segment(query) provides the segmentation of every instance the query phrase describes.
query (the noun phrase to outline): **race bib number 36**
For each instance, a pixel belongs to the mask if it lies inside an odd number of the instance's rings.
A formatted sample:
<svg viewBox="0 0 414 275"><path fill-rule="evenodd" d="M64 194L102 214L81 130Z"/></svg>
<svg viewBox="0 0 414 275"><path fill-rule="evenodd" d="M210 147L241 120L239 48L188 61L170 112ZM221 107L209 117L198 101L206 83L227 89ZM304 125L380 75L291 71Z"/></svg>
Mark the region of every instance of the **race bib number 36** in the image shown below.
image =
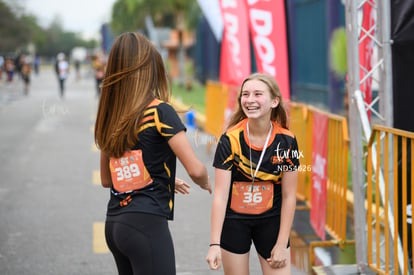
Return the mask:
<svg viewBox="0 0 414 275"><path fill-rule="evenodd" d="M126 192L141 189L151 183L153 182L147 170L144 165L142 157L142 150L134 150L124 154L121 158L110 158L110 167L112 182L115 190L119 192Z"/></svg>
<svg viewBox="0 0 414 275"><path fill-rule="evenodd" d="M273 183L269 181L265 181L263 182L255 182L252 187L251 182L234 182L233 185L231 197L231 203L230 208L234 211L238 213L247 214L261 214L272 208L273 204Z"/></svg>

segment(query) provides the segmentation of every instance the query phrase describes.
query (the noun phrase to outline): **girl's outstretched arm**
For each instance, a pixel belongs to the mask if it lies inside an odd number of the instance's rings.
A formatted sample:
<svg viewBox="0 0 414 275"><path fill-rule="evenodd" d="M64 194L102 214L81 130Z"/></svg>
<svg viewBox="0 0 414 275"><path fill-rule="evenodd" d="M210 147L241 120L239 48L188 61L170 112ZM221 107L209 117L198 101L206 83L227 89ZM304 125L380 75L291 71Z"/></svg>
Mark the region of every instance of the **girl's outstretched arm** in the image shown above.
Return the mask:
<svg viewBox="0 0 414 275"><path fill-rule="evenodd" d="M211 195L212 189L209 180L206 167L204 165L197 157L184 131L181 131L169 139L168 143L170 147L173 151L184 167L191 179L203 189L207 190Z"/></svg>

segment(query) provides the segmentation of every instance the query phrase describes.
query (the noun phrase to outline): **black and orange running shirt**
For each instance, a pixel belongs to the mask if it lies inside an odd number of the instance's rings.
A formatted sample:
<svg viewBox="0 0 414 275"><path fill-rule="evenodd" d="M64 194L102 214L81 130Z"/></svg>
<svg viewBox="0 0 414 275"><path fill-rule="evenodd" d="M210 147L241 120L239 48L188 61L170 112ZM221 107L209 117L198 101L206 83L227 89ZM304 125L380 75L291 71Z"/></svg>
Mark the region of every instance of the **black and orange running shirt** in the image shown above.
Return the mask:
<svg viewBox="0 0 414 275"><path fill-rule="evenodd" d="M281 190L281 183L283 173L297 170L299 166L299 159L301 155L298 149L297 141L293 133L273 121L273 128L267 148L253 184L259 186L261 182L269 182L273 183L273 200L269 209L263 213L257 214L246 214L233 211L232 207L232 199L236 182L252 183L252 175L259 161L263 148L259 148L249 143L248 137L246 129L247 119L244 119L236 125L227 130L220 138L217 147L213 164L215 168L231 171L231 182L226 212L226 218L262 218L276 215L280 215L282 199Z"/></svg>
<svg viewBox="0 0 414 275"><path fill-rule="evenodd" d="M144 110L144 117L138 133L138 142L132 150L141 150L143 162L146 169L149 173L153 182L141 189L130 192L120 193L111 187L111 196L108 205L107 215L116 215L129 212L137 212L153 214L166 217L171 220L173 219L175 179L176 169L176 157L168 144L168 140L173 137L177 133L186 129L176 112L170 104L159 100L155 100Z"/></svg>

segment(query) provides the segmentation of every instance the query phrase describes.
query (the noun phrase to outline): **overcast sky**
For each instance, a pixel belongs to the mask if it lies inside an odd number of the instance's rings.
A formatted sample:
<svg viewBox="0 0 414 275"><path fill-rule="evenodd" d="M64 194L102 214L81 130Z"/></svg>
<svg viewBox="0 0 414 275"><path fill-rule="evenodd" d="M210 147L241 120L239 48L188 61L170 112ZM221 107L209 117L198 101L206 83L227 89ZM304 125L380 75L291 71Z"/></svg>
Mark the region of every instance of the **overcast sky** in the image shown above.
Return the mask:
<svg viewBox="0 0 414 275"><path fill-rule="evenodd" d="M20 2L22 2L28 12L35 15L38 19L39 24L44 27L48 26L57 15L60 18L65 30L81 33L87 38L93 37L97 38L101 25L110 21L111 13L112 4L117 0L34 0L25 0Z"/></svg>

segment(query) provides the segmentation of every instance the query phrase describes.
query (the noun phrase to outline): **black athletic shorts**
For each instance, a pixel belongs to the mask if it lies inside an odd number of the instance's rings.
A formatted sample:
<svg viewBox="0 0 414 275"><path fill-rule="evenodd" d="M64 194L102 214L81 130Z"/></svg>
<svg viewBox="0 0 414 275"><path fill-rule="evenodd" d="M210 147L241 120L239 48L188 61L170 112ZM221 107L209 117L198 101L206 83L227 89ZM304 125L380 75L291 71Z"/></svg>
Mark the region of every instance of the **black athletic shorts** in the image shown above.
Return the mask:
<svg viewBox="0 0 414 275"><path fill-rule="evenodd" d="M221 235L221 248L235 254L244 254L250 251L252 241L259 255L265 259L269 258L272 250L277 240L280 226L280 216L275 216L275 217L259 219L225 219ZM290 247L289 241L287 247Z"/></svg>

